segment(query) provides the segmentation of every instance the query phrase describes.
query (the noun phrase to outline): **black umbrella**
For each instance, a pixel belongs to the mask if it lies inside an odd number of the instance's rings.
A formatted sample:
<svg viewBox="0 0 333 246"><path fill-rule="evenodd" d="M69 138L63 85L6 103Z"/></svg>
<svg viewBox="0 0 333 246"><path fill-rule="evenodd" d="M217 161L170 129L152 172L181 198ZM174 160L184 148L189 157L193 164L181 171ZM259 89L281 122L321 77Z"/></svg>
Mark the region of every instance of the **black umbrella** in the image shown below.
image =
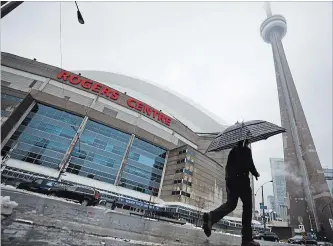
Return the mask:
<svg viewBox="0 0 333 246"><path fill-rule="evenodd" d="M235 124L229 127L223 132L218 135L211 143L208 148L206 152L215 152L235 147L239 141L247 139L251 143L266 139L272 136L282 133L286 131L285 129L274 124L269 122L258 120L252 120L254 121L249 121Z"/></svg>

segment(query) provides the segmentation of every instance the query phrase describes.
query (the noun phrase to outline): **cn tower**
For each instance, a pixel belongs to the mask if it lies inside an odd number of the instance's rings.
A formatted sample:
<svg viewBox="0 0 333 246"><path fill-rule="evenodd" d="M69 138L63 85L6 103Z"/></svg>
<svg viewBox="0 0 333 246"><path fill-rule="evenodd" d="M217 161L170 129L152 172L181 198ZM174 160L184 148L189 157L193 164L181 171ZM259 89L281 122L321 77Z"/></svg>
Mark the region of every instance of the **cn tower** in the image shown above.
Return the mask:
<svg viewBox="0 0 333 246"><path fill-rule="evenodd" d="M271 44L273 55L276 77L282 126L287 130L283 135L284 158L286 167L286 182L287 188L286 201L288 210L289 226L298 228L302 224L308 233L311 229L329 238L333 238L333 231L328 220L332 217L332 199L314 143L292 76L286 57L282 42L283 37L287 34L287 23L285 18L280 15L273 15L269 3L266 3L265 8L267 17L261 25L260 30L261 36L265 42Z"/></svg>

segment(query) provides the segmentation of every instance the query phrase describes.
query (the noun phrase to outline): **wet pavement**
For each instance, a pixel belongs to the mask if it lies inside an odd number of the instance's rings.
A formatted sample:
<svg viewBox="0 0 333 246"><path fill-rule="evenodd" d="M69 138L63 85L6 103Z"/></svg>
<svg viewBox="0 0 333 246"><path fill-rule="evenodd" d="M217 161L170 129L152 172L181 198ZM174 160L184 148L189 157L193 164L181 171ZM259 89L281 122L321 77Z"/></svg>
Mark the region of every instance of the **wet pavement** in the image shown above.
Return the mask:
<svg viewBox="0 0 333 246"><path fill-rule="evenodd" d="M240 245L240 238L238 237L227 235L214 231L208 240L202 230L188 226L177 225L166 222L145 220L146 219L119 213L100 207L86 207L70 202L63 201L55 198L25 193L18 190L7 190L2 188L1 193L2 196L10 196L11 200L16 201L19 205L16 210L16 217L28 221L15 222L7 228L2 234L1 245L74 245L127 245L175 245L220 246ZM260 242L262 246L269 245L283 245L279 243Z"/></svg>

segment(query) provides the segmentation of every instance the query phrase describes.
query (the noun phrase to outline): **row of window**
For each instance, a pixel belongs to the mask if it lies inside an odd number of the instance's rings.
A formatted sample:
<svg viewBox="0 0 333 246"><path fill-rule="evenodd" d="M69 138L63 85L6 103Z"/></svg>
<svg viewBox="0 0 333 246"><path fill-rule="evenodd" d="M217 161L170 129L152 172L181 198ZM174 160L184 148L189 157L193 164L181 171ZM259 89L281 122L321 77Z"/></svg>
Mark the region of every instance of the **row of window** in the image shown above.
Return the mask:
<svg viewBox="0 0 333 246"><path fill-rule="evenodd" d="M172 195L179 195L183 196L190 197L190 193L188 193L184 191L172 191Z"/></svg>
<svg viewBox="0 0 333 246"><path fill-rule="evenodd" d="M187 155L185 159L185 162L192 164L194 164L194 157L190 155Z"/></svg>
<svg viewBox="0 0 333 246"><path fill-rule="evenodd" d="M11 154L12 158L18 159L35 164L58 169L63 157L83 120L82 117L47 106L37 103L29 113L1 151L4 156L17 142L17 144ZM126 151L127 146L130 141L131 135L106 126L93 121L89 119L84 130L81 135L76 144L69 164L66 171L78 175L114 184L116 176ZM152 195L157 196L161 180L162 172L165 162L166 150L137 138L135 138L129 152L129 156L123 172L122 184L128 188Z"/></svg>
<svg viewBox="0 0 333 246"><path fill-rule="evenodd" d="M156 181L154 182L160 183L161 181L161 175L159 175L155 173L151 172L152 173L147 173L147 172L134 166L127 164L130 167L126 169L126 172L133 174L139 177L143 178L147 180Z"/></svg>
<svg viewBox="0 0 333 246"><path fill-rule="evenodd" d="M39 115L39 111L43 109L43 113L45 114L45 108L49 108L46 106L37 104L28 115L21 124L3 149L3 151L8 151L17 141L17 145L11 154L12 158L15 158L35 164L53 168L57 168L69 146L71 141L68 137L60 136L60 133L48 132L47 129L42 127L38 128L35 124L39 119L34 116ZM46 117L55 125L61 121L58 119L53 119ZM70 129L70 125L66 122L61 122L64 128ZM77 116L71 120L76 119L77 124L84 119ZM72 132L70 137L74 137L75 132ZM72 115L66 112L66 114L70 116ZM65 113L61 114L65 117Z"/></svg>
<svg viewBox="0 0 333 246"><path fill-rule="evenodd" d="M186 149L179 151L179 154L183 154L187 152L187 149Z"/></svg>
<svg viewBox="0 0 333 246"><path fill-rule="evenodd" d="M186 159L180 159L182 160L178 160L177 163L178 164L187 162L186 161Z"/></svg>
<svg viewBox="0 0 333 246"><path fill-rule="evenodd" d="M18 97L3 93L1 93L1 100L13 101L14 102L20 103L23 99Z"/></svg>
<svg viewBox="0 0 333 246"><path fill-rule="evenodd" d="M180 180L174 180L174 184L178 184L181 183L185 184L189 186L192 186L192 182L182 179L178 179Z"/></svg>
<svg viewBox="0 0 333 246"><path fill-rule="evenodd" d="M144 186L146 187L150 187L151 186L159 189L160 183L154 181L139 177L128 172L129 171L124 170L122 174L122 178L126 179L127 180L131 180L131 181Z"/></svg>
<svg viewBox="0 0 333 246"><path fill-rule="evenodd" d="M11 115L11 111L1 110L1 117L9 117Z"/></svg>
<svg viewBox="0 0 333 246"><path fill-rule="evenodd" d="M1 94L1 104L4 105L5 105L6 109L1 109L1 117L9 117L13 111L13 107L14 108L19 105L20 102L24 100L23 99L18 97L2 93ZM7 108L10 107L11 109Z"/></svg>
<svg viewBox="0 0 333 246"><path fill-rule="evenodd" d="M158 195L159 188L157 188L150 186L143 185L139 183L133 181L125 178L121 178L119 186L120 186L137 191L151 195L155 196L159 196Z"/></svg>
<svg viewBox="0 0 333 246"><path fill-rule="evenodd" d="M44 175L31 172L20 169L7 166L6 167L1 174L2 181L5 182L7 178L11 179L14 178L23 181L29 181L33 180L37 178L42 178L46 179L50 177ZM4 178L5 176L5 180Z"/></svg>
<svg viewBox="0 0 333 246"><path fill-rule="evenodd" d="M193 171L191 171L185 168L180 168L182 169L176 169L175 173L185 173L191 176L193 176Z"/></svg>

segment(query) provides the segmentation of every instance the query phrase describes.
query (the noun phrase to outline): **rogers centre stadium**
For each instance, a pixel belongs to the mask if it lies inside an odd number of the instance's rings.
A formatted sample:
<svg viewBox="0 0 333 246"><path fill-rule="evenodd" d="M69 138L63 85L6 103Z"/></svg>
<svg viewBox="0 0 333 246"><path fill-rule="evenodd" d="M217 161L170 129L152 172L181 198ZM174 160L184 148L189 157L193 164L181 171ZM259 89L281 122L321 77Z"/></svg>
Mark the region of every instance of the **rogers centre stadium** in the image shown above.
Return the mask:
<svg viewBox="0 0 333 246"><path fill-rule="evenodd" d="M1 178L3 183L12 184L37 178L58 179L64 182L92 187L100 191L104 200L117 200L117 207L128 210L143 212L149 209L163 209L174 214L190 223L197 221L198 211L205 211L215 208L226 200L224 168L228 151L204 154L210 143L216 135L227 127L223 122L203 109L177 95L148 82L118 74L96 71L68 71L30 59L1 52L1 152L2 160L6 160L2 170Z"/></svg>

